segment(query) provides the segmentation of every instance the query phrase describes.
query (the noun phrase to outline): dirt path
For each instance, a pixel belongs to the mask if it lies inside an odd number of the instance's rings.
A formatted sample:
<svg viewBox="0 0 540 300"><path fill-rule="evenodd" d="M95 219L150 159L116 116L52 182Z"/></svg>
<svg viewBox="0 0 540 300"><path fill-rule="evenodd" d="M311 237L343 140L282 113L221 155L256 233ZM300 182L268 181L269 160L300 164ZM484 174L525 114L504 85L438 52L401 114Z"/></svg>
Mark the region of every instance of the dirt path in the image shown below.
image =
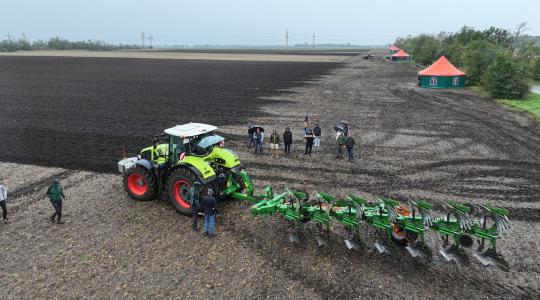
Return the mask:
<svg viewBox="0 0 540 300"><path fill-rule="evenodd" d="M229 138L228 146L235 149L247 164L258 188L270 183L277 189L287 186L340 195L357 192L369 199L381 194L398 198L424 198L436 204L449 200L481 203L490 202L510 209L514 232L504 237L499 248L512 267L509 273L479 266L475 261L465 268L446 263L438 256L418 261L410 258L402 249L393 248L392 255L384 256L374 253L372 243L381 237L375 232L367 231L363 250L357 253L345 250L336 224L331 245L325 249L319 249L312 234L307 229L300 247L287 242L286 224L278 218L255 218L248 214L249 205L245 203L223 203L218 222L218 236L215 241L205 239L190 231L190 219L178 216L167 203L159 202L134 203L123 194L119 175L97 173L1 164L0 181L10 180L10 188L15 191L9 202L14 212L11 225L0 225L0 249L7 249L0 256L1 295L7 298L47 298L114 297L151 298L192 296L196 298L308 298L312 299L371 298L534 298L540 296L540 242L534 234L539 231L540 127L528 118L466 91L434 91L415 88L415 70L408 65L370 62L358 58L325 77L275 99L288 101L263 107L267 114L258 119L237 121L245 123L251 121L266 125L266 129L291 127L297 139L301 139L301 121L306 113L323 127L323 147L316 150L311 159L304 159L298 143L293 157L271 160L268 154L256 157L246 146L244 126L228 126L222 129ZM360 143L359 159L353 163L333 159L333 124L342 118L352 122L351 131ZM67 223L62 228L48 224L46 219L51 207L42 197L48 181L55 177L63 178L69 198L66 202ZM428 244L436 254L440 244L437 236L428 235Z"/></svg>

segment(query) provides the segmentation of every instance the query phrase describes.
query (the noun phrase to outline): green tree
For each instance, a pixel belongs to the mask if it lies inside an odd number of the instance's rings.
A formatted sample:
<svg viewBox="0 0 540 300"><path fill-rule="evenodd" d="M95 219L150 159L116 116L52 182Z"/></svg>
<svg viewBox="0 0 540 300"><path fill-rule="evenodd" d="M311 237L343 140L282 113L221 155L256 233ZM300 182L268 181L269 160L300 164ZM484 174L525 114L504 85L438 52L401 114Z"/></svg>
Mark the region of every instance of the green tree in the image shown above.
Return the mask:
<svg viewBox="0 0 540 300"><path fill-rule="evenodd" d="M516 99L521 98L527 94L529 89L527 82L530 77L527 69L527 65L521 60L513 55L510 51L499 51L496 55L492 64L489 65L482 78L482 86L492 97L510 99Z"/></svg>
<svg viewBox="0 0 540 300"><path fill-rule="evenodd" d="M430 64L437 59L440 54L440 44L436 37L431 35L424 34L414 37L410 37L396 41L396 44L401 48L408 52L412 55L414 60L418 63L426 65Z"/></svg>
<svg viewBox="0 0 540 300"><path fill-rule="evenodd" d="M486 40L474 40L468 45L463 53L463 62L464 68L467 73L467 80L469 85L475 85L479 83L481 79L483 74L488 67L493 61L493 59L496 55L496 51L494 45Z"/></svg>
<svg viewBox="0 0 540 300"><path fill-rule="evenodd" d="M533 76L535 80L540 81L540 57L536 58L533 64L532 71Z"/></svg>

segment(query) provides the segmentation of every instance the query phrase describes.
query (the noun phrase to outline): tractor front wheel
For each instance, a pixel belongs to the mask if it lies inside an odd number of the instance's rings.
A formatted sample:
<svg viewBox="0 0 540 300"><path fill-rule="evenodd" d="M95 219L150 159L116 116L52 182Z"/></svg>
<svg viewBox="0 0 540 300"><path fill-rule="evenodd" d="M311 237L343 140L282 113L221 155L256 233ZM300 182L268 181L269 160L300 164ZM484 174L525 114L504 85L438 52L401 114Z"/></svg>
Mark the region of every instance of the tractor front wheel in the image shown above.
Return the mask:
<svg viewBox="0 0 540 300"><path fill-rule="evenodd" d="M154 178L150 172L143 167L136 164L125 172L123 180L124 187L126 191L131 198L135 200L142 201L150 200L156 196L156 183Z"/></svg>
<svg viewBox="0 0 540 300"><path fill-rule="evenodd" d="M197 181L197 176L190 170L186 168L179 168L172 172L168 179L167 186L168 196L171 203L178 213L189 216L193 215L191 207L189 203L189 191L195 181Z"/></svg>

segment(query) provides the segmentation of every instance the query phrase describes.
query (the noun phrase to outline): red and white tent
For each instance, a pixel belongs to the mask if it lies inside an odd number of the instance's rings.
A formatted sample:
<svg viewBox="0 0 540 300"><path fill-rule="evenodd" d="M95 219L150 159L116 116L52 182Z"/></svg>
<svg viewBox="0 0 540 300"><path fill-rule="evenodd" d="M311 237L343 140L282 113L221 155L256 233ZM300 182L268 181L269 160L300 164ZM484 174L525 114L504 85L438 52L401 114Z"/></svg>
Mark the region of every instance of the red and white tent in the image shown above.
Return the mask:
<svg viewBox="0 0 540 300"><path fill-rule="evenodd" d="M445 56L441 56L440 58L431 65L418 73L419 76L463 76L467 74L460 70L453 65L447 60Z"/></svg>

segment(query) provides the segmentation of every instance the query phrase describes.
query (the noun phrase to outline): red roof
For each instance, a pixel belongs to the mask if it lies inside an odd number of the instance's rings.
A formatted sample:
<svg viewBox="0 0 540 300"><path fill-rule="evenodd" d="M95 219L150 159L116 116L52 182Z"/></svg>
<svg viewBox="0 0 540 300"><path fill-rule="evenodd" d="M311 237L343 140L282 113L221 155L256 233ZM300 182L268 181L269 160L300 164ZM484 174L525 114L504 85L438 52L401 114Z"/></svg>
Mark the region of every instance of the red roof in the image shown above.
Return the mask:
<svg viewBox="0 0 540 300"><path fill-rule="evenodd" d="M462 76L467 74L460 70L453 65L447 60L445 56L441 56L439 59L430 66L419 72L418 71L418 75L437 76Z"/></svg>
<svg viewBox="0 0 540 300"><path fill-rule="evenodd" d="M400 48L394 45L391 45L389 48L390 51L397 51L401 50Z"/></svg>
<svg viewBox="0 0 540 300"><path fill-rule="evenodd" d="M410 55L403 50L401 49L400 48L399 52L396 53L391 56L395 57L409 57Z"/></svg>

